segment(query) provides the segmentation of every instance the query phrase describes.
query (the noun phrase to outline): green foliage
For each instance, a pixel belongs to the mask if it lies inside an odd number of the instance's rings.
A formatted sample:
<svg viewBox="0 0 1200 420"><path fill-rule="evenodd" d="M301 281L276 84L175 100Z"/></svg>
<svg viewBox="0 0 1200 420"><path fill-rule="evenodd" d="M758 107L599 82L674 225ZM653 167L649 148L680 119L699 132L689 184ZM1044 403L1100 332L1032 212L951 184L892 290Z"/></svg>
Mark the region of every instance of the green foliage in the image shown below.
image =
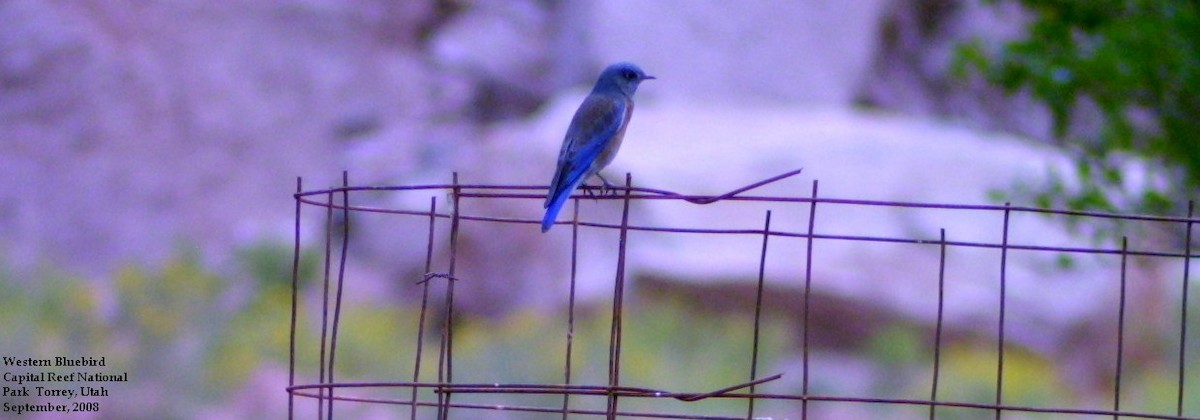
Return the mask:
<svg viewBox="0 0 1200 420"><path fill-rule="evenodd" d="M920 355L929 350L923 344L921 334L913 327L897 323L881 330L880 332L871 337L866 346L867 354L874 360L884 365L897 366L920 359Z"/></svg>
<svg viewBox="0 0 1200 420"><path fill-rule="evenodd" d="M1059 177L1032 198L1041 205L1060 206L1075 209L1161 213L1178 210L1200 185L1200 3L1188 0L1020 0L1032 17L1026 37L1008 43L999 51L988 51L980 41L961 46L954 68L959 75L975 69L991 82L1011 92L1026 91L1050 109L1055 136L1079 151L1074 179ZM1072 125L1076 109L1086 101L1098 108L1104 119L1096 133L1073 134ZM1128 177L1129 157L1145 159L1147 176Z"/></svg>
<svg viewBox="0 0 1200 420"><path fill-rule="evenodd" d="M237 258L244 271L260 284L266 287L282 287L290 290L293 266L293 256L294 252L292 246L268 241L264 241L237 251ZM300 288L306 287L308 283L314 279L317 272L320 256L316 251L309 249L302 249L298 260L297 273Z"/></svg>
<svg viewBox="0 0 1200 420"><path fill-rule="evenodd" d="M938 400L987 404L994 403L998 356L996 347L990 342L949 343L943 349L939 385ZM1043 407L1071 407L1078 404L1072 391L1051 361L1033 352L1017 347L1005 348L1003 403L1009 405ZM991 411L973 408L939 407L936 411L937 418L958 419L972 419L990 415ZM914 390L914 398L928 398L928 382ZM1042 415L1028 414L1025 418L1056 418L1062 415Z"/></svg>
<svg viewBox="0 0 1200 420"><path fill-rule="evenodd" d="M130 264L116 271L110 279L87 279L46 268L25 279L0 269L0 353L28 357L44 357L62 355L106 357L105 373L129 373L130 382L111 385L115 398L103 401L103 413L115 417L147 417L170 418L188 414L233 395L252 374L267 364L286 367L289 313L291 309L290 282L255 277L256 282L239 281L240 275L221 275L203 266L199 257L182 248L178 256L157 267ZM253 275L279 276L278 270L256 270L252 268L270 266L279 258L263 257L277 253L247 250L243 263ZM291 260L288 248L285 279L290 280ZM301 338L311 336L306 329L301 331ZM150 395L145 398L129 398L133 395Z"/></svg>
<svg viewBox="0 0 1200 420"><path fill-rule="evenodd" d="M695 314L695 307L673 299L658 298L654 304L636 307L625 319L622 364L622 382L630 385L675 391L703 393L749 380L753 336L753 318L748 314ZM781 373L780 359L797 348L789 332L794 327L780 318L764 315L760 327L757 374L759 378ZM653 412L667 410L697 414L744 414L746 401L713 399L688 403L678 403L672 400L633 400L627 406ZM790 393L794 391L782 387L780 383L768 383L757 387L758 392ZM600 321L604 323L601 329L607 333L609 317L605 316ZM760 413L766 407L783 405L759 402ZM599 361L606 361L607 353L597 354ZM600 344L607 346L606 333Z"/></svg>
<svg viewBox="0 0 1200 420"><path fill-rule="evenodd" d="M691 306L669 299L660 299L650 305L629 305L624 315L620 380L623 385L679 392L707 392L749 380L753 319L744 314L694 314ZM486 382L562 383L566 342L565 313L552 316L535 312L520 312L501 319L464 321L455 334L455 358L456 380ZM572 384L602 385L607 383L608 352L611 327L610 314L606 309L599 311L582 310L577 314L572 352ZM694 402L657 398L628 398L621 401L621 409L632 411L735 415L744 414L747 401L719 398ZM761 329L758 377L781 373L780 360L795 348L789 326L781 319L764 318ZM492 400L506 403L555 407L561 404L561 396L542 397L514 395ZM571 407L604 410L604 397L572 397ZM759 386L758 392L792 393L796 391L774 382ZM768 410L791 404L786 402L759 402L759 410Z"/></svg>
<svg viewBox="0 0 1200 420"><path fill-rule="evenodd" d="M259 262L280 260L268 256L238 261L244 266L273 266L277 269L223 275L203 267L196 256L184 254L158 267L129 266L116 272L108 292L105 284L46 270L33 279L17 280L0 266L0 353L31 356L64 354L106 356L112 372L129 372L131 383L113 387L114 399L106 400L103 414L117 418L182 418L241 401L246 385L256 374L287 372L291 294L290 285L248 275L290 276L290 257L283 265ZM625 313L621 381L625 385L686 392L705 392L748 380L752 320L747 314L697 313L694 305L668 299L634 301ZM526 311L498 319L462 318L456 323L454 365L456 382L561 383L566 330L565 315ZM867 366L867 394L919 399L928 398L933 340L916 327L901 323L882 329L858 350L814 349L812 389L819 394L848 395L846 389L822 385L855 382L843 376ZM419 312L403 303L349 303L342 308L337 365L338 381L411 381ZM996 353L993 342L952 342L943 347L939 400L988 403L994 393ZM1052 361L1024 349L1006 349L1005 403L1020 405L1062 406L1074 397ZM766 315L762 323L758 376L784 373L783 379L758 386L759 393L800 394L799 327L790 319ZM610 322L608 310L580 310L576 317L572 384L606 384ZM1129 381L1123 406L1162 414L1173 408L1175 370L1170 363L1127 371ZM301 294L297 341L297 381L315 382L319 345L319 290L311 280ZM714 415L742 415L747 402L717 398L694 403L667 399L629 398L622 400L622 409ZM455 401L557 407L562 401L558 396L461 394ZM426 325L421 381L436 381L440 328L432 315ZM756 414L795 413L794 401L759 401ZM407 408L364 405L346 405L346 415L385 412L407 415ZM924 408L877 406L879 419L924 412ZM345 394L407 399L407 390L356 390ZM939 408L938 418L977 418L980 410ZM603 409L603 397L572 397L571 407ZM1200 368L1193 357L1187 370L1189 384L1200 378ZM1200 399L1188 398L1186 412L1194 412ZM428 388L419 394L424 401L436 399ZM272 252L247 252L247 256L268 255ZM1192 322L1200 318L1193 305Z"/></svg>
<svg viewBox="0 0 1200 420"><path fill-rule="evenodd" d="M106 333L100 313L100 298L97 288L79 278L51 271L39 275L37 281L17 282L11 274L0 272L0 353L7 355L59 355L66 354L87 355L86 350L111 344L112 337Z"/></svg>

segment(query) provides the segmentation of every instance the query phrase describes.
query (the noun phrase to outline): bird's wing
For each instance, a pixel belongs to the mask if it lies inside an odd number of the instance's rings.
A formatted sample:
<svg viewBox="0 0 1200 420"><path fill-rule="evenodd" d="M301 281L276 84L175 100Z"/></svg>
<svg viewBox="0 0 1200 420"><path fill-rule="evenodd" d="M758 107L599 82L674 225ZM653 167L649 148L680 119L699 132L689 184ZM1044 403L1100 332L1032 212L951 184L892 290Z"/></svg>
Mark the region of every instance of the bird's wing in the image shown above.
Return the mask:
<svg viewBox="0 0 1200 420"><path fill-rule="evenodd" d="M564 141L558 161L558 166L551 184L551 190L543 207L548 207L558 194L569 194L582 180L588 170L625 122L627 105L623 98L614 98L607 95L589 95L574 115Z"/></svg>

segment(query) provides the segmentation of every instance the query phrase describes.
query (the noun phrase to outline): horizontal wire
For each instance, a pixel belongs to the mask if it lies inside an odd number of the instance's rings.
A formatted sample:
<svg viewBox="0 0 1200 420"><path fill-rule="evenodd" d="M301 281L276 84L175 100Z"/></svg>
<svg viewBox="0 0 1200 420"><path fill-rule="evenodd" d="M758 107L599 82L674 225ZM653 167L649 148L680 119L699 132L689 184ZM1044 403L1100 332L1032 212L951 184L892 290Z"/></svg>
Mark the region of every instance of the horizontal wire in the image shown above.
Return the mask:
<svg viewBox="0 0 1200 420"><path fill-rule="evenodd" d="M1118 248L1099 248L1014 244L1003 245L999 243L959 241L948 241L946 245L961 247L998 249L1003 247L1012 250L1043 251L1068 253L1119 255L1123 252ZM762 229L718 229L659 227L630 225L626 228L632 231L669 233L759 235L763 234ZM818 239L916 244L936 246L940 245L940 239L901 238L854 235L812 234L813 239ZM458 215L461 220L487 222L525 224L540 224L539 220L515 218L463 215ZM1179 258L1183 257L1200 258L1200 254L1188 255L1178 252L1154 251L1131 249L1125 252L1127 255ZM350 206L351 211L428 216L430 211L402 210L393 210L360 206ZM780 237L809 238L810 234L774 229L768 235ZM579 221L578 226L608 229L621 229L619 224ZM306 200L300 200L306 203L322 207L331 207L336 210L343 210L342 206ZM434 217L450 219L452 215L448 213L435 213ZM827 201L823 199L816 199L818 203ZM1186 222L1187 218L1179 220Z"/></svg>
<svg viewBox="0 0 1200 420"><path fill-rule="evenodd" d="M721 201L737 201L819 203L890 207L993 211L1005 211L1129 220L1168 222L1200 222L1200 218L1130 214L1107 212L1044 208L1028 206L1016 206L977 204L960 204L829 198L774 196L738 196L738 194L799 174L802 170L794 170L740 187L720 195L688 195L660 189L616 186L608 189L616 193L608 195L585 195L587 191L601 190L601 187L580 187L585 193L573 195L574 198L590 198L596 200L625 200L625 195L619 193L627 190L643 194L629 194L630 200L678 200L701 204L708 204ZM484 198L508 198L545 200L545 194L489 193L473 192L468 190L508 190L529 191L546 190L547 186L531 185L453 184L425 184L406 186L360 186L340 187L296 193L294 197L299 200L303 197L326 194L333 192L360 191L406 191L459 189L461 197ZM324 206L329 204L308 200L300 200L308 204ZM356 208L367 212L369 208Z"/></svg>
<svg viewBox="0 0 1200 420"><path fill-rule="evenodd" d="M341 383L298 385L287 387L288 391L300 396L319 398L318 394L302 391L323 388L372 388L413 387L451 390L456 393L475 392L497 394L564 394L602 396L615 392L624 398L664 398L679 399L679 396L704 394L678 393L637 388L576 385L514 384L470 384L391 382L346 382ZM1099 409L1084 409L1024 406L1015 405L892 398L878 398L758 393L724 393L711 398L736 399L754 399L830 402L836 402L923 406L1028 412L1033 413L1118 416L1135 418L1177 420L1194 420L1198 418L1182 416ZM460 405L454 402L453 407L560 413L562 408L534 407L524 407L508 405ZM621 413L621 415L630 415L666 418L708 419L743 418L739 417L723 417L642 413ZM372 399L344 396L336 396L338 400L410 405L412 401L381 398ZM605 411L569 410L570 413L603 415ZM437 402L417 402L421 405L437 406ZM622 393L628 390L637 390L637 392Z"/></svg>

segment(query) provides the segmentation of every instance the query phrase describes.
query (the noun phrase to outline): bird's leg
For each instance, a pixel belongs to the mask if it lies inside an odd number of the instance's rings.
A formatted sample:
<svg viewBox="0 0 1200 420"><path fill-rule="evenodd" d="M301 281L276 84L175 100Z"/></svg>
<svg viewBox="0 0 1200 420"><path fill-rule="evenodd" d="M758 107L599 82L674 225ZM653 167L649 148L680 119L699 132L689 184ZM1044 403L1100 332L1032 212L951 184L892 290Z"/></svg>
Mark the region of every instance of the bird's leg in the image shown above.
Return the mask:
<svg viewBox="0 0 1200 420"><path fill-rule="evenodd" d="M600 194L603 195L607 195L611 192L614 196L616 193L616 186L610 182L599 173L597 171L596 175L602 182Z"/></svg>
<svg viewBox="0 0 1200 420"><path fill-rule="evenodd" d="M598 197L595 191L593 191L593 187L584 182L581 186L582 186L581 190L586 196L594 200Z"/></svg>
<svg viewBox="0 0 1200 420"><path fill-rule="evenodd" d="M598 173L593 174L603 182L598 188L599 192L595 191L596 187L591 186L585 182L581 184L583 193L594 200L596 200L600 197L611 194L615 195L618 187L608 181L608 180Z"/></svg>

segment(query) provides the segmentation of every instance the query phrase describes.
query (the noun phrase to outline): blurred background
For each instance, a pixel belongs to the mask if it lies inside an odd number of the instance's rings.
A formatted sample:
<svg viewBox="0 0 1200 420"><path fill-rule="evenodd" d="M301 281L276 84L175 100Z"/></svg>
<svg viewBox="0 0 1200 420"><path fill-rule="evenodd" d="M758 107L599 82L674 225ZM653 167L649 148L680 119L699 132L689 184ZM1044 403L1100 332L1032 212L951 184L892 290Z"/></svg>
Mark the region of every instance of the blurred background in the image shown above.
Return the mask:
<svg viewBox="0 0 1200 420"><path fill-rule="evenodd" d="M658 79L643 83L621 153L607 171L609 180L631 172L634 185L695 194L718 194L792 169L805 168L800 176L760 193L807 197L812 180L820 180L821 196L873 200L1036 206L1184 217L1200 178L1200 6L1188 0L1026 1L927 0L683 1L412 0L122 1L86 2L11 0L0 2L0 298L0 354L23 357L106 356L112 372L129 371L130 383L112 385L99 418L279 416L286 412L293 219L297 176L307 191L339 185L345 169L353 186L449 183L455 171L463 183L545 185L570 117L604 65L630 60ZM631 384L700 393L744 381L744 348L753 307L735 299L754 288L758 238L728 242L644 235L630 247L631 319L627 353ZM923 399L929 388L933 292L929 249L818 243L813 276L820 318L815 389L822 394ZM472 225L462 231L460 307L458 369L465 381L561 383L571 229L560 227L542 235L533 225ZM1009 260L1013 319L1007 359L1006 403L1058 407L1109 408L1116 355L1095 348L1114 345L1117 260L1025 252ZM409 380L425 246L423 221L371 216L353 222L344 334L339 339L339 380ZM1140 258L1131 265L1129 373L1124 408L1175 414L1183 265L1179 259ZM944 375L956 381L944 399L988 403L995 392L997 254L964 252L948 262L948 304ZM941 227L952 240L998 242L1001 234L995 215L831 207L818 218L821 233L936 239ZM601 382L616 243L608 232L584 232L580 260L580 382ZM1013 243L1113 247L1129 234L1131 248L1180 253L1189 237L1182 225L1086 222L1030 217L1013 223ZM764 206L705 208L638 203L632 224L761 229ZM759 392L796 393L798 337L794 307L769 308L762 371L792 378ZM321 211L304 215L301 274L306 299L315 295L325 234ZM793 256L803 243L784 243L769 275L778 296L795 296L803 280ZM463 211L535 219L543 212L537 200L478 201ZM362 205L424 210L431 196L427 192L371 194ZM821 418L870 418L924 413L831 405L816 407ZM581 218L619 221L619 202L583 204ZM348 416L388 418L407 414L392 407L357 406ZM801 232L808 215L801 209L778 218L772 225ZM1200 386L1200 359L1193 350L1185 361L1189 387ZM1200 416L1200 397L1185 397L1184 415ZM317 364L307 355L297 362L309 377ZM722 406L676 407L705 414Z"/></svg>

